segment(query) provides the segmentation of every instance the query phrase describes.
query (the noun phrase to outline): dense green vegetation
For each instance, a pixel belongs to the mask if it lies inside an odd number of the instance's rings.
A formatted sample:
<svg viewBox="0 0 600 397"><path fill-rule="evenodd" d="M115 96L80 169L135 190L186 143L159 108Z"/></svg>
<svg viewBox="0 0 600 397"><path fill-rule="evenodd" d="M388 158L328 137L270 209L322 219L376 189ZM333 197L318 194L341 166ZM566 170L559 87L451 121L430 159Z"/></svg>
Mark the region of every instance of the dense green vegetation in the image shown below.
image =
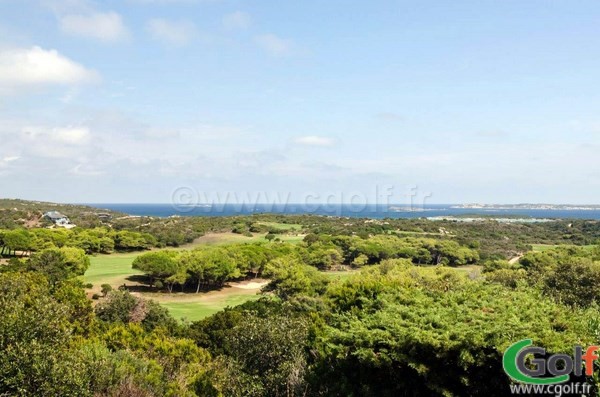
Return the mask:
<svg viewBox="0 0 600 397"><path fill-rule="evenodd" d="M132 217L106 210L95 209L90 207L12 200L0 200L0 229L28 229L31 234L48 233L48 230L38 232L34 230L50 225L41 220L42 213L51 210L58 210L65 214L79 227L68 232L63 230L57 237L37 236L30 242L14 245L7 249L26 250L37 249L39 243L54 239L59 240L56 244L77 244L89 253L133 250L154 247L178 246L188 243L209 232L233 232L240 235L252 236L272 234L274 239L288 239L307 234L338 236L355 236L396 235L402 237L418 237L457 241L461 245L477 248L482 259L496 259L509 258L530 250L532 246L566 244L579 245L596 244L600 239L600 222L595 220L565 219L551 222L505 223L484 219L474 222L460 222L454 219L431 221L423 218L411 219L389 219L342 218L308 215L285 215L265 214L225 217ZM96 214L103 212L113 216L110 220L101 221ZM129 232L117 238L118 231Z"/></svg>
<svg viewBox="0 0 600 397"><path fill-rule="evenodd" d="M571 352L574 344L585 345L600 343L600 246L596 244L600 229L595 221L550 222L543 224L501 224L491 221L467 223L421 220L376 221L305 216L264 215L222 218L129 218L67 230L46 228L15 222L0 231L3 258L0 274L0 394L22 396L496 396L509 395L510 380L502 369L502 354L510 344L527 337L550 352ZM224 288L232 281L253 280L260 277L270 280L261 295L229 296L227 301L195 306L193 301L153 301L147 297L195 297ZM217 244L198 244L180 249L160 249L169 246L178 246L209 233L225 232L248 237ZM133 274L145 285L143 291L133 293L108 280L117 280ZM89 268L85 281L97 284L95 300L89 299L81 277ZM105 252L113 254L94 257L92 270L89 255ZM596 377L587 379L598 393ZM183 317L204 319L188 322L178 321Z"/></svg>
<svg viewBox="0 0 600 397"><path fill-rule="evenodd" d="M383 235L364 239L356 236L319 236L312 234L305 236L305 242L298 244L283 243L260 243L210 247L204 247L179 252L171 250L155 251L140 255L133 262L133 269L139 270L147 274L149 284L161 289L165 288L172 293L174 285L182 288L192 286L197 294L202 289L222 287L226 281L242 277L259 276L263 275L274 280L291 278L291 269L301 269L301 265L314 272L347 266L358 267L378 263L384 259L405 258L418 265L444 265L455 266L473 264L479 259L478 252L471 248L462 246L455 241Z"/></svg>

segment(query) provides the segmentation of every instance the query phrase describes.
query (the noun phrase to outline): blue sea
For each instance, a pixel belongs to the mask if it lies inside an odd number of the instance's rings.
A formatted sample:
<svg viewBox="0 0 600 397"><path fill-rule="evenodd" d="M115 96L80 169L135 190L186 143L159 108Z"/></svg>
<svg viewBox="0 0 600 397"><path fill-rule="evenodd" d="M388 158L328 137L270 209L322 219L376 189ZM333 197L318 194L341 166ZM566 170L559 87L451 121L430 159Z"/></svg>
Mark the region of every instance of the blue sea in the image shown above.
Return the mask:
<svg viewBox="0 0 600 397"><path fill-rule="evenodd" d="M172 216L223 216L244 215L265 213L288 214L309 214L331 216L375 218L415 218L460 217L521 218L528 219L593 219L600 220L600 209L590 210L573 209L569 210L535 209L493 209L453 208L453 204L432 204L410 210L398 205L370 205L324 204L252 204L238 205L232 204L180 206L171 204L147 204L87 203L85 204L99 208L117 211L132 215L165 217Z"/></svg>

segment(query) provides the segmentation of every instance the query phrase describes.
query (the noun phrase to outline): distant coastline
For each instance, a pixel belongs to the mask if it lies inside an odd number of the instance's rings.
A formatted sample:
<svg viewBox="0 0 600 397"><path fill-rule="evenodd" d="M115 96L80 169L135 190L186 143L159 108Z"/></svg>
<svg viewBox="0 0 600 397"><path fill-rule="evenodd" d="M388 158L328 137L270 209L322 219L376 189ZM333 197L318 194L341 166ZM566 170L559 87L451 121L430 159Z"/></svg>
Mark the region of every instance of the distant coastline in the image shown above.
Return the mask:
<svg viewBox="0 0 600 397"><path fill-rule="evenodd" d="M462 204L449 206L450 208L457 209L482 209L505 210L550 210L573 211L595 211L600 210L600 205L581 205L559 204L529 204L525 203L523 204Z"/></svg>
<svg viewBox="0 0 600 397"><path fill-rule="evenodd" d="M498 218L571 219L585 219L600 220L600 205L569 205L523 204L508 205L494 204L426 204L422 206L414 206L398 204L378 205L318 204L205 204L180 206L171 204L130 204L86 203L92 206L137 216L157 216L161 217L178 216L229 216L267 213L300 215L305 214L311 214L315 215L369 218L430 218L435 217L450 218L479 218L483 219Z"/></svg>

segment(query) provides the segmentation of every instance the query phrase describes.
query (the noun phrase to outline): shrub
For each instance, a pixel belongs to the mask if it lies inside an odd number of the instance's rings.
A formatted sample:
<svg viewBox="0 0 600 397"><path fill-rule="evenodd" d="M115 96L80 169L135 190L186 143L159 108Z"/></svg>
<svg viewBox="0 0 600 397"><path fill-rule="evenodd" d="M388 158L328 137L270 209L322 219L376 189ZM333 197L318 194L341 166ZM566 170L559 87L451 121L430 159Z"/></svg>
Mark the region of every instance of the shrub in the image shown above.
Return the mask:
<svg viewBox="0 0 600 397"><path fill-rule="evenodd" d="M113 290L112 286L109 284L102 284L101 287L101 291L104 297L105 296L109 293L109 292Z"/></svg>

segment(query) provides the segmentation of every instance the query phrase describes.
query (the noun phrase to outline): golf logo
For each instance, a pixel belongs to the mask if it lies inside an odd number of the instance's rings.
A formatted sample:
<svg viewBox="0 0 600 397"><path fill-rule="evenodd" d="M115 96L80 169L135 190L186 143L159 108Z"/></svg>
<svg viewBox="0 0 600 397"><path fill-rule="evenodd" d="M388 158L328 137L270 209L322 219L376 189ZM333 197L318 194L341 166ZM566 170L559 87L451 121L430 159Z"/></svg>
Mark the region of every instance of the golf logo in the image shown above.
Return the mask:
<svg viewBox="0 0 600 397"><path fill-rule="evenodd" d="M600 346L590 346L584 349L580 346L574 346L573 356L566 354L560 354L546 355L546 349L532 345L532 339L524 339L513 344L506 350L503 356L503 368L507 375L517 382L535 385L553 385L563 383L569 380L571 374L578 376L593 376L594 363L599 357L598 352Z"/></svg>

